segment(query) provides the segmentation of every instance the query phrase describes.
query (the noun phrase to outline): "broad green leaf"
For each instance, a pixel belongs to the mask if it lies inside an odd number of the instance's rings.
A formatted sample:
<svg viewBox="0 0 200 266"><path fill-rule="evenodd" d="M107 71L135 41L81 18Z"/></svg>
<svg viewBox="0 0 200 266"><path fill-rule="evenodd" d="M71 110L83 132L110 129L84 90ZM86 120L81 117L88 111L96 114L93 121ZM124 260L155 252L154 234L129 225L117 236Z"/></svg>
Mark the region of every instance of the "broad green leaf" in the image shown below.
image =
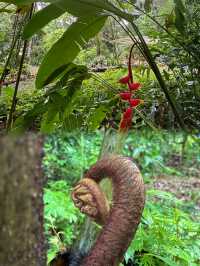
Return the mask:
<svg viewBox="0 0 200 266"><path fill-rule="evenodd" d="M74 131L78 129L80 130L81 127L83 123L83 118L80 114L78 115L72 114L70 115L64 119L63 124L63 129L69 131L67 132L71 132Z"/></svg>
<svg viewBox="0 0 200 266"><path fill-rule="evenodd" d="M178 264L173 261L169 258L153 254L149 254L151 253L143 255L146 256L150 256L155 257L159 259L165 263L166 265L173 266L178 266Z"/></svg>
<svg viewBox="0 0 200 266"><path fill-rule="evenodd" d="M40 129L42 133L50 133L54 131L57 127L57 123L55 123L59 121L58 114L59 116L58 111L54 106L55 105L52 105L47 112L43 115L41 123L41 127Z"/></svg>
<svg viewBox="0 0 200 266"><path fill-rule="evenodd" d="M79 0L61 0L54 2L51 3L57 8L60 9L73 15L76 17L85 17L90 15L94 15L102 12L103 7L97 7L93 5L83 2L85 1Z"/></svg>
<svg viewBox="0 0 200 266"><path fill-rule="evenodd" d="M17 6L24 5L29 5L33 3L33 2L37 2L33 0L3 0L5 1L1 1L1 2L13 4Z"/></svg>
<svg viewBox="0 0 200 266"><path fill-rule="evenodd" d="M184 13L186 9L182 0L174 0L175 5L179 8L180 11L181 9Z"/></svg>
<svg viewBox="0 0 200 266"><path fill-rule="evenodd" d="M130 19L134 17L134 16L131 15L127 13L122 11L109 2L110 1L104 0L74 0L78 2L79 2L90 5L91 6L97 7L98 8L102 8L102 9L112 13L125 19Z"/></svg>
<svg viewBox="0 0 200 266"><path fill-rule="evenodd" d="M89 117L87 122L89 130L93 131L94 130L98 129L98 128L103 120L106 116L106 112L108 111L108 107L101 105L103 106L101 106L96 109L92 113Z"/></svg>
<svg viewBox="0 0 200 266"><path fill-rule="evenodd" d="M185 18L183 13L179 8L175 7L175 16L176 14L175 21L175 25L178 31L183 34L185 30Z"/></svg>
<svg viewBox="0 0 200 266"><path fill-rule="evenodd" d="M72 67L74 67L72 63L68 64L62 66L57 69L49 76L44 85L47 85L52 82L58 79L60 79L68 72L70 72L68 71L74 68Z"/></svg>
<svg viewBox="0 0 200 266"><path fill-rule="evenodd" d="M103 0L96 0L95 2L90 0L67 0L69 1L63 0L56 1L50 0L51 4L43 9L37 12L35 16L32 19L27 25L25 28L23 36L25 39L29 38L39 30L49 23L52 20L57 18L63 14L63 13L68 12L73 15L77 17L83 17L91 15L99 14L100 13L104 10L106 10L124 18L129 14L123 12L107 1ZM29 4L34 1L21 1L17 0L19 1L13 1L17 4Z"/></svg>
<svg viewBox="0 0 200 266"><path fill-rule="evenodd" d="M39 30L41 29L51 21L57 18L63 14L63 13L68 12L73 15L77 17L84 17L90 15L94 15L101 12L102 9L93 7L93 6L87 4L77 3L73 0L61 0L63 1L58 1L49 5L36 13L29 23L26 26L24 30L23 36L25 39L29 38L33 35Z"/></svg>
<svg viewBox="0 0 200 266"><path fill-rule="evenodd" d="M56 7L54 4L51 4L39 11L35 14L31 20L25 27L23 34L23 38L27 39L29 38L46 25L52 20L57 18L63 14L66 11Z"/></svg>
<svg viewBox="0 0 200 266"><path fill-rule="evenodd" d="M185 8L183 3L182 0L174 0L175 4L175 25L179 32L183 34L184 34L186 24L186 20L184 14Z"/></svg>
<svg viewBox="0 0 200 266"><path fill-rule="evenodd" d="M68 28L61 38L57 41L46 55L42 62L37 75L36 82L36 88L42 88L49 77L57 69L67 64L72 62L85 44L100 31L104 24L108 16L97 16L95 17L89 17L86 19L79 19Z"/></svg>
<svg viewBox="0 0 200 266"><path fill-rule="evenodd" d="M48 133L53 132L56 128L58 124L66 126L66 117L74 117L74 121L73 126L79 127L82 123L79 118L80 117L73 116L72 112L75 107L75 103L77 96L82 84L83 80L89 78L87 67L71 63L67 65L66 69L63 75L57 83L45 93L43 97L33 106L31 110L27 111L27 113L20 117L15 121L14 126L12 132L17 134L22 133L28 128L32 125L36 118L42 117L41 126L40 128L43 133Z"/></svg>
<svg viewBox="0 0 200 266"><path fill-rule="evenodd" d="M123 11L122 11L106 0L72 0L61 0L63 1L57 0L46 0L42 2L46 2L51 3L53 4L61 7L62 8L66 8L66 12L67 11L73 15L78 16L86 15L87 15L97 11L94 10L104 10L112 13L122 18L130 20L134 18L134 15L129 14ZM35 2L39 2L39 0L33 1L35 0L5 0L2 2L11 3L17 5L26 5L31 4Z"/></svg>
<svg viewBox="0 0 200 266"><path fill-rule="evenodd" d="M0 8L0 13L13 13L15 11L13 10L12 10L4 8Z"/></svg>

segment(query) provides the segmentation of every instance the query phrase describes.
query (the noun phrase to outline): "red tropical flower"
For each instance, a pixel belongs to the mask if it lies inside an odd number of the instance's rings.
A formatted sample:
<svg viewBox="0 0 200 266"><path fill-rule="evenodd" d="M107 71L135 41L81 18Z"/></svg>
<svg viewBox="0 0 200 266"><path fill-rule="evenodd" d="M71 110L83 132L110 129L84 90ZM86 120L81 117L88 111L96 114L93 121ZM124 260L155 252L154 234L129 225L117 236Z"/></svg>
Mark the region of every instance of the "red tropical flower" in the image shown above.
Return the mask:
<svg viewBox="0 0 200 266"><path fill-rule="evenodd" d="M120 121L120 126L119 127L120 131L124 131L128 129L127 125L127 121L123 119Z"/></svg>
<svg viewBox="0 0 200 266"><path fill-rule="evenodd" d="M132 91L133 90L138 90L141 86L141 84L139 83L129 83L128 85L130 90Z"/></svg>
<svg viewBox="0 0 200 266"><path fill-rule="evenodd" d="M144 101L140 99L130 99L130 106L134 108L135 107L139 105L140 104L144 103Z"/></svg>
<svg viewBox="0 0 200 266"><path fill-rule="evenodd" d="M129 55L128 66L128 75L121 78L119 81L122 84L126 84L129 89L129 91L125 91L119 94L121 99L129 102L129 106L125 111L122 116L120 123L119 130L123 132L126 132L131 127L133 115L133 109L139 105L140 104L144 103L144 101L140 99L137 99L131 98L134 93L134 91L138 90L141 86L141 84L137 82L134 82L133 79L132 67L131 62L133 49L135 45L135 43L134 43L131 48Z"/></svg>
<svg viewBox="0 0 200 266"><path fill-rule="evenodd" d="M126 131L131 127L133 112L132 113L132 108L128 107L130 108L127 108L125 112L123 114L122 118L120 122L120 131Z"/></svg>
<svg viewBox="0 0 200 266"><path fill-rule="evenodd" d="M123 114L123 118L128 120L129 119L131 118L132 120L132 115L133 111L131 107L128 107L124 113Z"/></svg>
<svg viewBox="0 0 200 266"><path fill-rule="evenodd" d="M131 99L131 95L133 95L129 92L123 92L119 94L121 95L120 96L122 100L130 100Z"/></svg>
<svg viewBox="0 0 200 266"><path fill-rule="evenodd" d="M119 81L121 84L128 84L130 79L130 75L128 75L126 76L121 78Z"/></svg>

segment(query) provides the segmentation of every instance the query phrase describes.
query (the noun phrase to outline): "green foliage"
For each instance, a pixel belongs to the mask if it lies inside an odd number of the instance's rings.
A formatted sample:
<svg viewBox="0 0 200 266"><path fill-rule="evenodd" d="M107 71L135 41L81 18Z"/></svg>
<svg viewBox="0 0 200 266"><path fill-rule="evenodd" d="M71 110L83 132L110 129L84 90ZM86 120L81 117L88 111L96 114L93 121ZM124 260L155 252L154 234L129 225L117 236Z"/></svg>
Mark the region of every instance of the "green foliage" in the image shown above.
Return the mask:
<svg viewBox="0 0 200 266"><path fill-rule="evenodd" d="M143 215L142 222L134 240L126 253L126 260L132 258L140 266L189 266L187 265L196 266L199 264L200 240L199 242L200 227L198 222L199 216L196 210L195 202L183 202L171 193L152 189L148 184L146 206ZM79 232L77 229L82 221L82 217L77 210L72 207L70 197L70 189L80 178L91 165L96 162L99 153L101 149L102 137L102 133L93 134L67 133L62 132L47 137L44 148L45 154L43 164L45 173L51 181L45 192L46 201L45 216L51 208L50 215L54 217L52 226L52 217L46 220L49 244L49 259L55 255L55 252L62 249L64 245L69 246L74 238L78 237ZM199 169L200 155L200 149L199 140L192 136L188 136L183 147L185 135L181 133L175 134L167 132L157 131L153 132L152 131L133 131L128 138L125 145L124 154L134 159L139 165L145 179L148 183L152 177L156 175L163 174L175 175L180 174L190 174L182 172L182 165L186 168L193 167ZM169 166L168 163L174 153L182 157L183 161L177 166ZM78 217L74 221L74 215ZM78 227L74 227L76 222ZM54 181L57 179L63 181ZM58 232L64 232L65 235Z"/></svg>
<svg viewBox="0 0 200 266"><path fill-rule="evenodd" d="M145 209L143 215L143 219L135 238L126 254L127 261L131 256L141 266L154 266L158 265L181 266L189 266L187 265L195 266L199 265L200 242L199 237L200 231L200 227L199 223L191 218L190 214L184 211L184 203L170 193L157 190L149 190L147 193L147 200Z"/></svg>
<svg viewBox="0 0 200 266"><path fill-rule="evenodd" d="M91 66L96 59L96 48L94 47L86 49L80 51L80 52L77 58L76 57L76 62L79 64L86 64L87 66Z"/></svg>
<svg viewBox="0 0 200 266"><path fill-rule="evenodd" d="M37 77L36 82L36 86L41 89L45 84L49 77L54 72L61 67L70 63L73 61L85 43L89 41L90 38L94 37L102 27L104 24L106 19L105 15L100 17L91 17L76 21L70 26L64 34L61 39L58 40L47 54L44 59L40 67Z"/></svg>
<svg viewBox="0 0 200 266"><path fill-rule="evenodd" d="M185 80L185 84L188 88L187 93L180 92L180 87L176 88L177 81L172 77L172 73L167 69L163 69L162 76L151 53L140 31L135 22L135 16L123 11L123 7L130 11L131 5L113 5L108 1L99 0L95 3L89 0L79 1L65 1L61 0L55 3L53 1L47 6L36 14L28 24L24 31L24 37L27 38L40 30L40 35L42 28L59 17L60 23L64 25L61 29L57 27L51 36L44 41L43 52L51 47L44 59L41 65L38 73L36 85L41 88L50 83L56 78L61 78L66 66L72 62L76 57L79 62L83 60L91 66L91 63L98 64L98 58L91 60L94 55L94 48L90 48L89 40L96 35L102 28L105 23L107 17L102 16L103 11L108 11L119 17L127 20L132 28L135 34L139 39L138 45L140 50L149 64L150 68L145 67L149 73L151 68L158 80L159 84L154 79L143 85L145 89L143 94L147 93L147 107L145 111L147 115L148 125L152 117L152 110L156 109L161 116L154 121L160 126L168 128L171 127L177 127L177 121L184 127L183 122L190 125L191 119L187 115L186 109L190 108L190 103L193 102L195 107L198 96L198 89L195 85L195 99L190 89L194 84ZM116 101L112 98L102 103L102 108L100 102L95 104L94 113L89 115L86 120L84 115L80 117L72 112L65 118L65 115L61 118L55 108L59 101L57 95L53 94L51 98L56 97L53 106L45 105L40 109L38 105L36 106L40 111L36 112L39 117L43 116L41 130L46 133L52 132L59 123L63 125L71 130L78 127L81 129L85 126L90 130L98 128L104 120L108 118L108 114ZM186 34L188 27L188 12L183 8L180 0L175 2L175 11L169 13L175 18L171 21L178 21L178 12L184 15L186 22L186 26L183 26ZM108 44L107 51L104 55L99 57L100 62L104 57L109 58L110 49L117 57L116 62L119 62L119 54L115 51L113 42L115 38ZM68 12L74 16L78 17L76 21L71 24L72 18L66 20L64 24L61 15L66 14ZM194 128L198 126L198 112L198 108L194 107L195 113L192 117L192 124ZM17 121L17 127L20 123L28 126L29 123L24 122L24 117ZM84 102L86 94L82 93L79 98L80 102ZM142 114L135 117L135 122L140 124L140 120L136 117L146 117ZM187 101L187 96L190 92L191 101ZM110 34L108 30L104 30L103 35ZM49 108L50 114L44 111L45 108ZM76 121L70 126L70 119ZM145 5L149 10L150 1ZM84 108L80 111L88 111L89 108ZM108 83L104 82L104 86L110 87ZM28 120L35 118L31 114ZM170 111L168 102L173 107ZM183 114L184 121L182 121L180 114ZM77 106L73 106L74 111L77 110ZM162 92L158 89L160 84ZM86 53L81 49L86 48ZM154 29L154 36L156 39L156 34ZM165 33L168 39L170 35ZM168 54L173 55L172 50ZM182 48L187 46L183 43ZM117 123L120 119L118 114ZM25 3L30 3L34 1L28 1ZM81 57L77 58L79 52ZM163 45L162 41L157 42ZM113 32L110 36L114 37ZM140 27L140 19L138 23ZM163 51L167 51L164 47ZM183 86L183 82L179 85ZM64 30L65 32L61 37ZM117 6L120 6L120 10Z"/></svg>
<svg viewBox="0 0 200 266"><path fill-rule="evenodd" d="M69 132L74 130L81 129L88 131L93 131L102 126L103 122L108 123L109 119L114 122L117 129L120 118L120 113L112 114L112 110L120 104L119 97L115 95L120 91L120 86L117 82L120 76L124 74L126 70L113 71L109 71L94 79L88 79L91 77L88 71L85 67L72 64L70 64L64 68L64 74L62 74L59 81L53 86L39 92L33 91L32 98L29 93L30 99L35 99L34 95L40 95L34 105L31 105L31 100L29 106L33 108L26 109L26 105L15 122L13 129L14 132L22 132L35 125L35 129L40 128L41 132L48 133L54 132L57 128L61 128ZM110 87L105 86L102 80L107 79L110 83ZM56 73L52 75L51 79L55 79ZM35 122L37 120L37 128ZM117 123L114 120L117 119Z"/></svg>
<svg viewBox="0 0 200 266"><path fill-rule="evenodd" d="M3 95L0 98L0 119L6 119L9 109L9 107L11 104L11 102L13 94L13 87L7 87L5 91L4 89Z"/></svg>
<svg viewBox="0 0 200 266"><path fill-rule="evenodd" d="M185 16L184 14L186 10L185 11L185 7L182 1L183 0L174 0L175 4L175 25L177 29L178 29L180 33L184 33L185 29L185 23L186 25Z"/></svg>
<svg viewBox="0 0 200 266"><path fill-rule="evenodd" d="M131 157L139 166L143 175L148 180L154 176L162 174L172 175L190 175L187 171L191 168L199 169L200 155L200 140L194 136L188 136L186 142L184 142L185 135L181 133L171 133L163 131L157 131L153 132L148 130L137 131L131 132L125 143L124 152L123 150L124 155ZM89 167L92 164L97 160L101 147L103 136L100 132L90 134L86 134L77 132L69 133L58 133L48 136L45 145L45 151L44 164L46 171L48 177L52 179L65 179L73 183L77 181ZM176 156L178 160L177 165L173 160L174 156Z"/></svg>
<svg viewBox="0 0 200 266"><path fill-rule="evenodd" d="M145 16L140 17L138 24L142 30L143 34L148 36L152 41L150 48L155 58L161 65L165 81L174 100L178 105L184 122L190 130L193 128L199 128L200 123L199 118L199 109L200 83L198 71L199 59L199 48L200 44L199 37L199 27L198 23L200 15L200 7L198 2L194 1L174 1L175 5L171 7L171 9L166 12L162 12L160 17L153 17L153 20L149 20L149 18ZM174 126L169 124L173 116L169 113L171 112L167 107L167 103L164 96L157 91L157 95L154 90L152 90L154 100L158 101L159 105L164 111L164 120L171 129Z"/></svg>
<svg viewBox="0 0 200 266"><path fill-rule="evenodd" d="M0 16L0 69L2 63L2 67L5 60L5 58L7 54L9 47L8 48L8 43L10 39L10 31L9 33L11 26L12 28L12 22L11 15L8 13L1 13ZM1 69L0 72L1 74Z"/></svg>
<svg viewBox="0 0 200 266"><path fill-rule="evenodd" d="M177 127L178 122L184 128L184 124L195 129L199 127L199 92L198 63L199 43L198 28L199 8L198 4L193 1L190 6L186 1L178 0L174 1L174 6L170 5L173 9L166 8L162 14L153 19L157 26L160 24L160 28L153 26L152 22L148 22L145 16L139 16L142 18L136 21L137 16L128 14L126 11L132 12L133 7L129 4L111 2L117 5L115 6L108 1L99 0L95 2L89 0L79 1L81 0L69 1L60 0L56 2L50 0L50 4L36 14L28 24L24 31L24 37L27 38L39 31L41 35L44 27L59 17L60 24L64 24L57 28L48 39L44 40L44 46L41 53L45 51L51 47L40 66L36 83L37 87L43 87L47 84L53 81L52 76L55 78L60 78L59 74L65 70L65 66L71 63L75 58L79 62L83 61L89 65L98 64L98 60L103 61L108 58L107 62L112 62L110 52L111 50L115 55L116 59L115 63L119 61L120 52L115 50L115 41L118 34L111 34L111 40L107 42L106 37L111 33L107 30L113 27L108 27L103 31L101 40L107 43L107 49L104 49L105 44L102 46L103 54L96 58L94 55L94 46L90 46L89 40L98 34L105 23L107 17L102 17L102 13L110 12L119 18L127 20L129 28L127 26L125 30L133 30L132 38L138 37L139 41L137 45L142 53L150 68L145 67L149 73L152 68L159 84L154 79L144 85L144 94L148 97L145 109L148 121L155 118L155 124L165 128ZM82 128L85 116L78 117L73 112L66 118L61 119L52 106L53 110L50 116L42 109L43 122L41 127L44 132L50 132L54 130L56 125L60 123L71 130L78 127ZM102 103L103 107L100 107L100 103L95 105L95 113L90 115L91 121L86 120L94 125L86 125L89 130L98 128L102 121L106 119L110 110L112 110L113 98L105 103L107 104ZM152 43L147 46L146 42L138 28L142 28L144 34L154 38ZM70 17L66 20L62 19L61 15L68 16L69 13L78 18L74 23L74 18ZM18 4L23 3L29 4L34 1L24 1L7 1ZM146 1L145 4L146 11L150 10L151 1ZM158 68L156 62L164 63L164 66L160 64L161 72ZM75 122L72 126L68 121L71 117ZM160 117L151 116L152 110L156 116L158 112ZM140 120L136 117L135 121L140 124ZM192 116L187 116L191 111L192 108ZM98 117L98 121L94 121L94 117ZM83 95L82 103L85 98L84 92ZM172 109L168 108L170 103ZM120 34L123 40L124 35ZM151 51L147 47L151 46ZM104 84L108 88L109 84ZM75 111L78 106L74 106ZM23 122L23 118L19 121ZM79 58L76 56L80 54ZM64 30L65 32L61 37Z"/></svg>
<svg viewBox="0 0 200 266"><path fill-rule="evenodd" d="M62 123L70 130L70 128L66 126L66 124L76 105L77 100L81 87L83 80L89 78L88 72L86 67L82 66L78 66L74 64L69 64L64 66L62 73L63 73L59 81L45 92L43 93L42 97L39 98L38 102L34 105L32 109L27 111L16 120L13 128L13 132L22 132L28 128L32 125L36 118L42 119L40 127L43 133L49 133L53 131L57 128L57 125ZM75 125L79 121L77 114L73 114L74 116L74 120L70 120L72 124L71 129L72 131L74 125L78 127L81 125ZM47 81L47 83L56 79L59 73L55 72Z"/></svg>
<svg viewBox="0 0 200 266"><path fill-rule="evenodd" d="M81 215L77 208L75 208L70 196L71 188L66 181L62 180L63 181L49 182L44 192L44 202L45 206L44 210L45 226L45 230L47 237L49 246L48 255L48 262L52 260L55 256L58 251L65 247L71 247L73 240L77 237L80 227L80 226L83 221L83 215Z"/></svg>
<svg viewBox="0 0 200 266"><path fill-rule="evenodd" d="M181 170L183 171L182 174L185 172L181 169L181 164L184 163L187 165L186 169L191 167L193 163L198 164L200 158L198 154L199 150L198 146L199 144L198 140L193 139L193 137L188 137L186 145L183 151L184 139L184 134L180 133L171 133L163 131L157 131L153 133L148 130L143 130L142 133L138 131L135 132L134 135L130 134L127 139L124 152L127 155L133 158L139 164L144 176L153 176L161 174L176 175L181 175ZM177 155L179 160L177 170L174 166L172 161L172 166L170 166L171 156ZM190 164L191 159L194 162Z"/></svg>
<svg viewBox="0 0 200 266"><path fill-rule="evenodd" d="M95 163L98 157L100 147L102 139L102 136L99 134L95 136L92 134L82 134L78 133L61 133L59 134L57 133L47 137L44 148L45 156L43 162L45 172L49 179L55 180L64 179L71 184L77 182L84 173L91 165Z"/></svg>
<svg viewBox="0 0 200 266"><path fill-rule="evenodd" d="M64 64L69 63L75 58L80 50L80 46L82 47L86 39L87 43L89 39L97 34L102 27L107 17L103 17L97 13L100 11L105 10L112 13L117 16L126 20L131 24L135 33L138 37L140 41L138 44L148 63L154 72L165 95L170 104L175 115L178 120L180 125L184 128L184 124L180 117L175 103L170 95L166 85L156 64L146 43L137 26L132 22L135 17L119 9L108 1L99 0L94 3L90 0L81 1L80 11L78 8L79 15L74 14L74 10L72 6L71 1L67 2L65 8L72 14L78 16L78 20L69 27L61 39L58 40L46 56L39 70L36 82L36 87L43 87L45 80L49 78L49 74L50 75L59 68L63 66ZM34 21L34 17L26 29L25 33L30 30L30 35L34 33L31 23L33 23L33 29L35 26L36 30L45 25L41 22L39 28ZM44 14L41 10L39 14L43 14L45 18L45 21L49 22L53 18L55 18L54 13L52 18L52 12L44 12ZM70 51L73 51L69 54L65 48L67 44L70 48L71 46ZM84 11L86 7L89 11L89 15L86 16ZM62 57L64 53L67 57ZM39 20L42 19L38 14ZM84 23L89 24L85 27ZM93 22L95 17L96 22L97 23ZM85 22L81 24L79 22ZM59 58L61 60L55 60ZM70 42L67 41L69 38ZM102 24L102 19L104 20ZM97 25L94 27L95 23ZM80 34L80 29L82 30ZM79 3L79 0L76 2ZM71 36L73 36L71 40ZM59 2L62 3L63 1ZM69 36L66 38L64 37Z"/></svg>

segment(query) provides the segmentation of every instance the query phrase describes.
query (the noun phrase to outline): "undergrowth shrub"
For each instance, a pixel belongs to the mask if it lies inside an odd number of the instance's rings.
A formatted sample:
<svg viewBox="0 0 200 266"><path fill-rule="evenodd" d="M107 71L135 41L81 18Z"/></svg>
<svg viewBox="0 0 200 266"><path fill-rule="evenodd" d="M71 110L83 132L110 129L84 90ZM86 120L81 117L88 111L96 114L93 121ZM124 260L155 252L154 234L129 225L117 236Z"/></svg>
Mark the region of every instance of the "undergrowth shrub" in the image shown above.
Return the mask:
<svg viewBox="0 0 200 266"><path fill-rule="evenodd" d="M130 258L136 262L140 266L155 266L159 265L180 266L197 266L200 262L199 256L200 252L200 225L198 222L199 217L192 218L190 213L184 212L185 204L183 201L179 200L173 195L167 192L156 190L148 190L146 204L143 214L143 218L135 237L126 254L126 261L130 260Z"/></svg>
<svg viewBox="0 0 200 266"><path fill-rule="evenodd" d="M162 174L179 176L187 174L190 168L195 169L198 173L200 160L200 138L193 136L188 136L186 143L183 143L184 137L183 133L160 131L141 130L131 132L125 143L125 147L123 152L125 156L129 156L138 164L143 175L147 179ZM90 166L96 162L100 151L103 138L103 134L99 131L92 134L69 133L59 133L53 134L47 137L44 148L45 152L45 155L43 163L46 174L49 178L54 180L65 179L69 182L75 183L84 173ZM177 165L171 164L171 160L175 155L179 160Z"/></svg>
<svg viewBox="0 0 200 266"><path fill-rule="evenodd" d="M76 237L77 238L80 232L80 226L84 219L83 215L74 206L71 200L70 195L72 187L98 158L103 136L100 132L93 134L81 134L77 133L59 133L48 136L46 139L44 148L45 154L43 165L45 172L49 179L49 182L45 190L44 200L45 206L45 227L48 243L48 261L55 257L56 253L66 247L70 247ZM137 232L136 237L130 246L125 257L127 262L131 260L138 266L195 266L199 265L200 243L200 226L198 222L200 217L197 213L198 208L195 204L196 200L187 203L176 198L176 196L170 193L152 189L148 189L146 204L141 223ZM180 179L185 173L183 167L196 167L199 172L198 166L200 161L199 140L193 136L187 136L187 140L183 147L184 134L178 133L159 131L133 131L128 138L125 145L124 154L134 159L141 169L146 182L151 182L152 177L160 174L173 175L180 175ZM173 154L181 156L182 158L180 165L176 167L167 164Z"/></svg>
<svg viewBox="0 0 200 266"><path fill-rule="evenodd" d="M44 192L44 202L45 206L44 210L45 226L45 231L48 242L48 262L52 260L55 256L57 252L66 248L66 247L70 247L73 241L78 235L80 226L83 221L83 216L76 207L75 208L70 196L72 187L64 180L54 182L49 182Z"/></svg>
<svg viewBox="0 0 200 266"><path fill-rule="evenodd" d="M198 223L199 215L191 217L191 208L189 212L186 212L185 203L170 193L152 189L147 191L147 196L146 205L143 214L142 221L136 234L135 238L131 244L125 256L127 262L134 261L135 265L142 266L195 266L199 265L200 243L200 224ZM75 208L70 197L70 192L72 188L67 182L63 181L50 181L45 191L44 199L45 207L45 229L48 241L48 261L55 257L56 253L71 245L74 239L78 236L80 227L84 218L77 208Z"/></svg>
<svg viewBox="0 0 200 266"><path fill-rule="evenodd" d="M22 116L32 109L34 105L40 101L44 94L44 92L42 91L37 90L33 90L33 87L27 87L26 90L19 90L18 94L17 101L16 109L14 115L14 120L18 117ZM9 112L11 105L14 91L14 87L13 86L9 86L7 87L3 87L2 92L2 94L0 98L0 119L6 119L9 113ZM36 120L40 119L39 115ZM35 122L34 120L33 123Z"/></svg>
<svg viewBox="0 0 200 266"><path fill-rule="evenodd" d="M95 135L91 134L67 133L65 134L55 134L47 137L44 147L45 155L43 162L45 172L49 179L57 180L62 179L66 180L72 184L76 183L90 166L96 162L98 156L101 143L102 139L102 135L100 134Z"/></svg>

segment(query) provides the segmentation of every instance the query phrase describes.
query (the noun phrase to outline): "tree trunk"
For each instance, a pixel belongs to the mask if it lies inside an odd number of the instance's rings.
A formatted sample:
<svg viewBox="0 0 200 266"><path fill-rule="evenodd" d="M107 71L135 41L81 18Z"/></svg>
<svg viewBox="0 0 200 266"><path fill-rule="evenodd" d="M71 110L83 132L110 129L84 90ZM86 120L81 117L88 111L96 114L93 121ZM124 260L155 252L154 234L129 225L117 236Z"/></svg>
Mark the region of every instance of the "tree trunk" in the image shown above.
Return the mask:
<svg viewBox="0 0 200 266"><path fill-rule="evenodd" d="M1 137L0 142L0 149L1 153L0 160L0 229L0 266L42 266L46 265L46 255L43 225L43 193L42 189L45 181L41 173L42 143L41 137L31 135L27 135L22 138Z"/></svg>

